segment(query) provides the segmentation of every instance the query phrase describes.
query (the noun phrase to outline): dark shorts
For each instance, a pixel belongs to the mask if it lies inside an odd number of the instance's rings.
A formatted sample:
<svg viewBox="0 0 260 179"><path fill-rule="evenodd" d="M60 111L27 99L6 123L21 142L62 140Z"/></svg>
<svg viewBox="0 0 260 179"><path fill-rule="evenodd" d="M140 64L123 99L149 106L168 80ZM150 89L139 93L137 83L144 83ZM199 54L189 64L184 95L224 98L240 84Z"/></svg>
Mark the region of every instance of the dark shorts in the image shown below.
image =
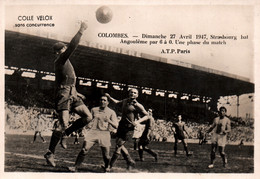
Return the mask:
<svg viewBox="0 0 260 179"><path fill-rule="evenodd" d="M185 138L184 134L182 133L178 134L176 134L174 135L175 139L176 141L176 139L179 140L184 140Z"/></svg>
<svg viewBox="0 0 260 179"><path fill-rule="evenodd" d="M131 125L129 125L119 124L117 131L116 137L117 135L117 137L123 139L121 140L127 141L132 138L134 127Z"/></svg>
<svg viewBox="0 0 260 179"><path fill-rule="evenodd" d="M139 145L145 146L149 144L150 142L150 140L146 137L148 136L144 137L146 136L142 136L139 141Z"/></svg>
<svg viewBox="0 0 260 179"><path fill-rule="evenodd" d="M57 88L56 92L55 105L57 111L65 110L69 110L69 111L76 107L84 104L84 103L81 98L76 94L78 94L76 90L75 86L65 86L65 85L58 88Z"/></svg>

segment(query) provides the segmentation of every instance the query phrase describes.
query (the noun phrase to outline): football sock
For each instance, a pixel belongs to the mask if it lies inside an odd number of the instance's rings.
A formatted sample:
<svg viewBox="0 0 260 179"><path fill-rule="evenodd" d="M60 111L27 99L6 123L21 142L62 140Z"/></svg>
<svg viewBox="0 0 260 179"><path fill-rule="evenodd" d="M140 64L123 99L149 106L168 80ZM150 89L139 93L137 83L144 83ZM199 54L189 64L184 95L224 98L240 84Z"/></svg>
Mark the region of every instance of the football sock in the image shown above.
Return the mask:
<svg viewBox="0 0 260 179"><path fill-rule="evenodd" d="M158 155L150 149L144 148L145 151L150 154L154 157Z"/></svg>
<svg viewBox="0 0 260 179"><path fill-rule="evenodd" d="M85 154L86 155L84 151L82 149L81 152L78 154L75 164L76 167L80 166L83 162L85 158Z"/></svg>
<svg viewBox="0 0 260 179"><path fill-rule="evenodd" d="M175 144L174 147L174 154L177 155L177 144Z"/></svg>
<svg viewBox="0 0 260 179"><path fill-rule="evenodd" d="M211 152L211 164L213 164L215 159L215 153L213 152Z"/></svg>
<svg viewBox="0 0 260 179"><path fill-rule="evenodd" d="M188 147L186 146L184 146L185 152L186 150L186 155L188 155L189 154L188 149Z"/></svg>
<svg viewBox="0 0 260 179"><path fill-rule="evenodd" d="M35 142L36 141L37 133L35 133L33 142Z"/></svg>
<svg viewBox="0 0 260 179"><path fill-rule="evenodd" d="M105 168L108 168L110 161L110 159L104 156L104 160Z"/></svg>
<svg viewBox="0 0 260 179"><path fill-rule="evenodd" d="M110 168L112 168L117 160L120 156L120 154L116 153L114 153L110 161Z"/></svg>
<svg viewBox="0 0 260 179"><path fill-rule="evenodd" d="M70 127L65 130L65 134L68 136L73 132L79 129L84 127L84 126L88 124L88 123L86 118L81 118L77 120L70 126Z"/></svg>
<svg viewBox="0 0 260 179"><path fill-rule="evenodd" d="M138 148L140 149L138 151L140 159L144 158L143 157L143 149Z"/></svg>
<svg viewBox="0 0 260 179"><path fill-rule="evenodd" d="M54 154L56 146L57 146L58 142L59 142L62 135L62 132L60 131L53 131L50 142L49 146L49 150Z"/></svg>

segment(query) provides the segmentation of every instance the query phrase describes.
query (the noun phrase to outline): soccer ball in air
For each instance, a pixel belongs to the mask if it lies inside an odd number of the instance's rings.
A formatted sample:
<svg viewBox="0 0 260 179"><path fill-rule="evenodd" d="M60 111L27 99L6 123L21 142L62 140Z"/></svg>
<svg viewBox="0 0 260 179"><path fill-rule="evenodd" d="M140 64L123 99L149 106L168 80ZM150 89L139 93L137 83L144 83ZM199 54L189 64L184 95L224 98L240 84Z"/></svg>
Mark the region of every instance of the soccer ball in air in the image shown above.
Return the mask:
<svg viewBox="0 0 260 179"><path fill-rule="evenodd" d="M109 7L105 6L103 6L99 7L96 11L96 17L97 21L103 24L105 24L111 21L112 19L113 14L111 9Z"/></svg>

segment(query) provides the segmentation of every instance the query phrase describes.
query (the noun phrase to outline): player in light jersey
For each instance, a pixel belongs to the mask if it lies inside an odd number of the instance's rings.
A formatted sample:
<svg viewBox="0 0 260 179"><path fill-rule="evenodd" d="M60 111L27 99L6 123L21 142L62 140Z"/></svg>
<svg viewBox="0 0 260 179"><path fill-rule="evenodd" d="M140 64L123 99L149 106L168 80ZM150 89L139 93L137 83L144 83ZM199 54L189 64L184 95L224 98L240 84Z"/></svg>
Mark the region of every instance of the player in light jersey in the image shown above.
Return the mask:
<svg viewBox="0 0 260 179"><path fill-rule="evenodd" d="M36 140L37 136L38 133L40 137L41 138L43 143L46 143L46 141L42 135L42 131L44 131L45 121L41 115L41 113L38 113L37 115L37 119L36 119L37 121L35 126L35 130L34 137L32 142L33 144Z"/></svg>
<svg viewBox="0 0 260 179"><path fill-rule="evenodd" d="M227 140L227 135L231 130L231 128L230 119L226 117L227 108L226 110L226 108L222 106L219 110L219 117L216 117L213 122L212 126L209 128L207 132L209 133L209 132L213 131L212 137L211 140L212 144L211 151L211 162L208 168L213 168L214 166L215 154L218 147L219 147L219 152L223 162L223 167L226 167L227 161L226 155L224 151Z"/></svg>
<svg viewBox="0 0 260 179"><path fill-rule="evenodd" d="M145 125L141 124L136 123L138 124L134 127L133 137L132 138L134 141L134 150L138 150L138 144L139 140L142 135L143 132L145 128Z"/></svg>
<svg viewBox="0 0 260 179"><path fill-rule="evenodd" d="M104 163L104 167L103 165L104 172L108 171L109 161L110 161L110 157L109 152L110 154L111 139L110 132L111 128L117 128L118 125L117 118L115 111L106 106L109 104L107 96L102 96L100 100L100 105L101 106L92 108L91 112L93 116L93 118L92 122L87 125L83 132L84 134L84 141L82 149L78 155L74 165L73 167L69 167L69 170L75 172L82 163L83 162L86 155L93 146L97 143L100 145L102 152Z"/></svg>

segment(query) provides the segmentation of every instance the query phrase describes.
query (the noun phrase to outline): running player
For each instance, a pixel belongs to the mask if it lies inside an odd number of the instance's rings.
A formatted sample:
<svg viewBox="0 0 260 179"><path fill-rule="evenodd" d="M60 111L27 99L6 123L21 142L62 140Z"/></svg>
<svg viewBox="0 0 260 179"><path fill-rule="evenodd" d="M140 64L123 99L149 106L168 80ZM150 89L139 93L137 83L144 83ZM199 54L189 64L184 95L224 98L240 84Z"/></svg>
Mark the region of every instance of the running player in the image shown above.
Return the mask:
<svg viewBox="0 0 260 179"><path fill-rule="evenodd" d="M134 88L133 88L129 90L129 98L124 99L120 101L113 98L108 94L104 94L113 102L117 104L122 106L122 117L119 123L118 130L117 129L116 149L111 159L110 164L110 168L112 168L117 160L120 156L122 152L122 154L127 163L127 169L131 170L131 167L135 166L135 162L134 161L131 157L128 151L124 146L127 141L131 137L129 132L134 130L134 128L136 125L135 120L136 120L138 116L137 114L139 113L141 118L140 122L148 119L148 114L146 110L144 109L143 105L139 103L136 99L138 98L138 90Z"/></svg>
<svg viewBox="0 0 260 179"><path fill-rule="evenodd" d="M211 139L212 144L211 151L211 161L209 166L207 167L209 168L213 168L214 166L215 154L218 147L219 147L219 152L223 162L223 167L226 167L227 161L226 155L224 151L227 140L227 135L231 130L231 128L230 119L226 117L227 108L226 110L226 108L222 106L219 110L219 117L216 117L214 120L212 125L207 132L209 133L210 132L213 130L213 134Z"/></svg>
<svg viewBox="0 0 260 179"><path fill-rule="evenodd" d="M154 119L152 115L153 110L152 109L148 109L148 120L142 122L140 123L145 125L145 128L142 134L138 143L138 150L140 161L144 161L143 155L143 151L145 151L154 157L156 162L157 162L158 158L158 154L153 151L152 150L148 148L148 144L149 144L152 138L152 132L155 124Z"/></svg>
<svg viewBox="0 0 260 179"><path fill-rule="evenodd" d="M104 171L104 172L108 171L109 161L110 161L110 157L109 153L110 153L111 140L110 131L110 127L117 128L118 125L117 118L115 111L106 106L109 104L107 96L102 96L100 100L100 105L101 106L92 108L91 112L93 116L93 121L86 126L88 127L84 129L84 141L82 149L78 155L75 163L73 167L69 167L69 170L75 172L82 163L83 162L86 155L93 146L97 143L100 145L102 152L104 163L105 163L103 167Z"/></svg>
<svg viewBox="0 0 260 179"><path fill-rule="evenodd" d="M178 122L174 123L173 122L173 127L172 129L174 133L175 142L174 149L174 154L176 157L177 153L177 148L178 142L180 139L183 144L184 148L184 149L186 152L186 156L190 156L193 155L188 152L188 147L184 133L185 132L189 137L189 135L185 128L186 126L185 127L185 123L186 122L182 121L182 116L180 115L178 115Z"/></svg>
<svg viewBox="0 0 260 179"><path fill-rule="evenodd" d="M57 56L56 60L54 61L55 81L56 86L55 103L56 110L58 113L60 127L53 131L49 146L49 150L44 156L46 159L47 163L54 167L56 165L54 159L55 149L61 138L61 146L66 149L67 148L66 139L72 132L78 130L86 125L92 120L92 116L89 110L82 100L83 96L77 92L75 85L76 83L76 77L74 69L69 59L77 47L83 33L87 29L87 25L85 22L81 22L81 25L79 30L70 42L68 46L61 42L55 43L53 47L54 52ZM71 111L75 112L82 117L76 121L68 128L67 128L69 121Z"/></svg>

